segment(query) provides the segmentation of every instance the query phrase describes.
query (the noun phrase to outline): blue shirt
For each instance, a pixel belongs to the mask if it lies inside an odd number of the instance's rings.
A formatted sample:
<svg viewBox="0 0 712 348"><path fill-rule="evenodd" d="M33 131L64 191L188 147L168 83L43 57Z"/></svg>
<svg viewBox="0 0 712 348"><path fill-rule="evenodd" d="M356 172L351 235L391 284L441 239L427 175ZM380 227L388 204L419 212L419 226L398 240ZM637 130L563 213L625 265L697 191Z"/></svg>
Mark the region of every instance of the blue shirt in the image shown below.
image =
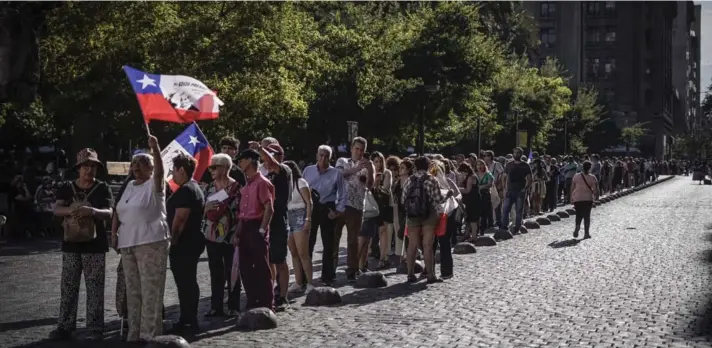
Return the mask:
<svg viewBox="0 0 712 348"><path fill-rule="evenodd" d="M303 178L308 182L309 187L317 191L320 196L320 203L323 204L335 202L336 208L337 211L342 212L345 210L346 200L346 191L345 182L340 171L331 166L321 173L316 165L306 166L303 172Z"/></svg>

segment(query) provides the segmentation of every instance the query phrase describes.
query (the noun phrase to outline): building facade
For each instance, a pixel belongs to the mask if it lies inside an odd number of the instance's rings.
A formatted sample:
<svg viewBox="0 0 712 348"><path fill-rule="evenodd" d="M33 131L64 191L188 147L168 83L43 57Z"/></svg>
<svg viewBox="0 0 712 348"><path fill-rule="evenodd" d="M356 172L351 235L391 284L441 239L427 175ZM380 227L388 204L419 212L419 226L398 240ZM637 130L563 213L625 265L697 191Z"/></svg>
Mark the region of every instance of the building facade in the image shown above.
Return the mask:
<svg viewBox="0 0 712 348"><path fill-rule="evenodd" d="M699 107L699 95L692 99L690 82L693 75L695 63L699 70L699 58L693 54L695 41L689 29L694 26L695 5L691 2L651 2L580 1L550 2L524 2L524 6L539 25L540 48L531 55L533 64L539 64L549 56L555 57L571 76L571 88L575 90L583 85L596 87L612 121L620 128L643 122L648 131L637 146L642 155L661 159L669 156L674 134L685 131L693 123L689 111ZM684 20L678 21L679 8L684 8ZM691 50L688 61L685 49ZM676 125L676 117L682 125ZM696 34L699 44L699 30Z"/></svg>

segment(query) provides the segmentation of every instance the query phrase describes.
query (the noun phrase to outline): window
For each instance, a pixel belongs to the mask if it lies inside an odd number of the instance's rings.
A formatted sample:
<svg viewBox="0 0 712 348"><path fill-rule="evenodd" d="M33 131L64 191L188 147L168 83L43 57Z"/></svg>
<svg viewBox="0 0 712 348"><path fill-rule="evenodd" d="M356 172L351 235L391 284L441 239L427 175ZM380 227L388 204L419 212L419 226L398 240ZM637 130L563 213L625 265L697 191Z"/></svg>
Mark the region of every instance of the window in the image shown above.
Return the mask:
<svg viewBox="0 0 712 348"><path fill-rule="evenodd" d="M553 46L556 42L557 37L556 36L556 29L552 28L545 28L540 30L540 40L543 46L548 47L549 47Z"/></svg>
<svg viewBox="0 0 712 348"><path fill-rule="evenodd" d="M616 10L616 6L614 1L605 1L604 6L604 14L610 16L610 15L614 15Z"/></svg>
<svg viewBox="0 0 712 348"><path fill-rule="evenodd" d="M550 18L555 16L556 14L557 7L556 6L557 4L553 2L544 2L540 4L540 17L545 18Z"/></svg>
<svg viewBox="0 0 712 348"><path fill-rule="evenodd" d="M616 40L616 32L614 28L607 28L606 31L605 35L605 39L606 43L614 43Z"/></svg>
<svg viewBox="0 0 712 348"><path fill-rule="evenodd" d="M616 68L616 61L614 58L611 58L607 59L604 65L605 76L606 78L610 78L614 76Z"/></svg>
<svg viewBox="0 0 712 348"><path fill-rule="evenodd" d="M594 58L587 58L585 61L587 72L587 74L588 78L593 79L597 79L599 74L600 66L600 58Z"/></svg>
<svg viewBox="0 0 712 348"><path fill-rule="evenodd" d="M592 44L594 45L599 43L601 39L600 34L600 30L599 32L598 28L594 27L595 28L591 28L587 29L586 37L587 41L588 44Z"/></svg>
<svg viewBox="0 0 712 348"><path fill-rule="evenodd" d="M614 90L612 89L608 89L604 90L604 99L606 103L611 104L615 102L615 97L616 95Z"/></svg>
<svg viewBox="0 0 712 348"><path fill-rule="evenodd" d="M590 16L596 16L600 15L601 9L600 2L589 1L588 3L587 1L587 14Z"/></svg>

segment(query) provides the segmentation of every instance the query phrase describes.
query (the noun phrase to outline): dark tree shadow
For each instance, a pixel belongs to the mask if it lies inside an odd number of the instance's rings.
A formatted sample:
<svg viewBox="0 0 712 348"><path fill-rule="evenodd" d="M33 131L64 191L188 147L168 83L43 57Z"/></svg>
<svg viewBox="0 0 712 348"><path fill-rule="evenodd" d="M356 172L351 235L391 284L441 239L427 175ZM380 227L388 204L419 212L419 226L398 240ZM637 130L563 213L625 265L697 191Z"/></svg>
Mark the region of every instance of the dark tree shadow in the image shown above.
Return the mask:
<svg viewBox="0 0 712 348"><path fill-rule="evenodd" d="M555 241L547 245L550 247L553 248L559 248L572 247L577 245L582 241L578 239L571 239L569 240Z"/></svg>
<svg viewBox="0 0 712 348"><path fill-rule="evenodd" d="M14 322L0 323L0 332L5 332L7 331L20 330L40 326L53 325L57 323L57 317L47 317L49 318L35 319L19 321Z"/></svg>

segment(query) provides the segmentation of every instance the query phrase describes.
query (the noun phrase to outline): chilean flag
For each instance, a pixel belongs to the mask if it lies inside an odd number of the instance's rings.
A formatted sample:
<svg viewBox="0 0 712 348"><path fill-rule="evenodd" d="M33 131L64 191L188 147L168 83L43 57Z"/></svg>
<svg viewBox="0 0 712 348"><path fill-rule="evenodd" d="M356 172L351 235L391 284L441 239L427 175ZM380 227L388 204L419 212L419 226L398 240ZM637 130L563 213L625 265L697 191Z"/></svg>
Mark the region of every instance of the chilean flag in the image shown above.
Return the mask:
<svg viewBox="0 0 712 348"><path fill-rule="evenodd" d="M214 153L206 138L195 122L189 126L177 137L162 150L161 155L165 171L170 188L174 192L180 187L172 180L173 164L173 159L177 154L182 153L193 157L197 162L196 168L193 174L193 179L199 181L210 164L211 158Z"/></svg>
<svg viewBox="0 0 712 348"><path fill-rule="evenodd" d="M178 123L189 123L199 120L206 120L218 118L219 107L225 104L207 86L195 78L179 75L163 75L147 73L125 65L123 69L127 76L136 95L146 123L155 120Z"/></svg>

